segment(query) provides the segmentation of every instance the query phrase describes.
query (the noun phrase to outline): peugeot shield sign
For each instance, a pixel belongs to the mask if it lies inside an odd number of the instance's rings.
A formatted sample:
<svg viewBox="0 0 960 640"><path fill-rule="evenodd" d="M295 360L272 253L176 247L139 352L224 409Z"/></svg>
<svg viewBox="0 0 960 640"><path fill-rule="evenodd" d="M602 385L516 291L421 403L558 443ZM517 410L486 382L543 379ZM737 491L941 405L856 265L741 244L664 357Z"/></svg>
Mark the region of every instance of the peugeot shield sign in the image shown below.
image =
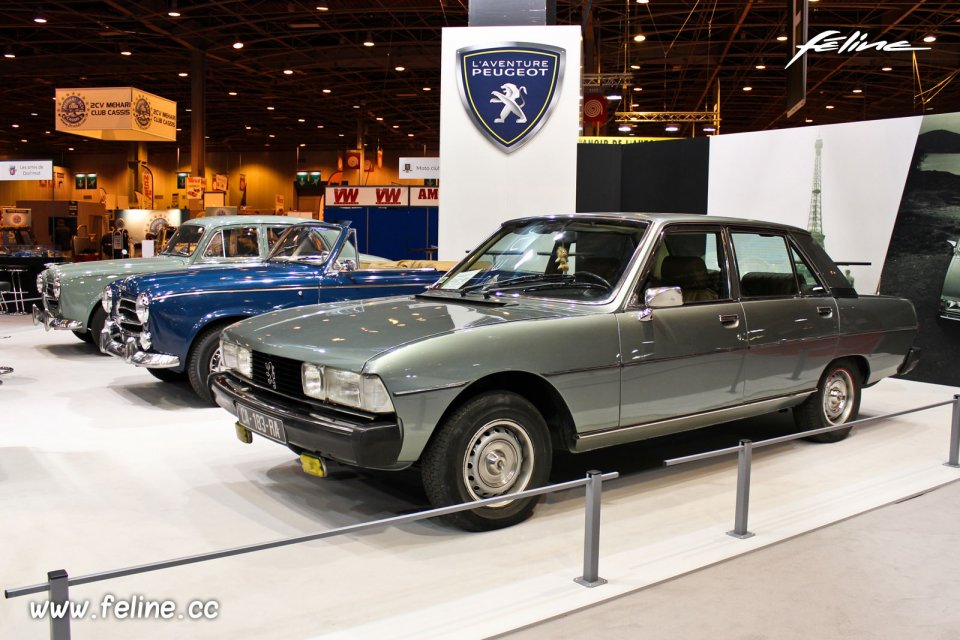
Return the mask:
<svg viewBox="0 0 960 640"><path fill-rule="evenodd" d="M505 152L510 153L535 135L550 115L555 105L563 77L565 49L548 45L516 42L492 46L462 48L457 51L458 86L463 103L478 129Z"/></svg>

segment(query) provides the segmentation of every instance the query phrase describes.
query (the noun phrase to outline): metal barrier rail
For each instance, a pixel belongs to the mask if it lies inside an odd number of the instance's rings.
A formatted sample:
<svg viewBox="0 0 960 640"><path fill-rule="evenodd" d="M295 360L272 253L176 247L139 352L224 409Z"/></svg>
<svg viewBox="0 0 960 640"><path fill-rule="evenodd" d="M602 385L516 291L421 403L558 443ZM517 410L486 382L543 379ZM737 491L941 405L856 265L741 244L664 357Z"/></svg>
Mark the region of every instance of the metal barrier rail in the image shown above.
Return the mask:
<svg viewBox="0 0 960 640"><path fill-rule="evenodd" d="M951 424L951 435L947 462L943 465L960 469L960 393L950 401L945 401L911 409L861 419L846 423L773 438L757 442L746 439L740 440L739 445L698 454L669 459L663 463L666 467L738 453L738 471L734 529L727 534L739 538L748 538L755 535L748 530L748 520L750 481L753 449L772 445L843 429L851 428L868 423L948 405L953 405Z"/></svg>
<svg viewBox="0 0 960 640"><path fill-rule="evenodd" d="M69 600L69 587L213 560L307 542L377 528L417 521L474 509L490 504L496 504L504 501L503 495L476 501L432 509L416 513L341 527L322 532L157 562L70 578L66 570L49 571L47 582L18 588L6 589L3 596L8 599L48 591L51 604L62 605ZM620 477L618 472L603 473L591 469L583 479L545 486L510 494L511 499L530 497L562 491L582 486L586 486L583 574L573 580L586 587L595 587L607 583L598 574L600 513L602 482ZM70 619L68 613L61 618L50 620L50 636L52 640L70 640Z"/></svg>

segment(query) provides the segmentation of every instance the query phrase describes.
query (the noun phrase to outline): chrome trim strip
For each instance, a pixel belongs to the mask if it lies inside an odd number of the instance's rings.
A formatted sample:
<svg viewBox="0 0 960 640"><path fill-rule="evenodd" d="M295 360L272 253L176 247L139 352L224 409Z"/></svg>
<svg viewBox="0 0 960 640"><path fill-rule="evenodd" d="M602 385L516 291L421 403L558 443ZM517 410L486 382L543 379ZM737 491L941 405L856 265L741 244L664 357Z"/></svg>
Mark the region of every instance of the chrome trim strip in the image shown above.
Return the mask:
<svg viewBox="0 0 960 640"><path fill-rule="evenodd" d="M815 392L816 388L806 391L778 396L766 399L699 413L689 414L681 416L623 427L617 427L577 435L574 451L583 451L606 446L602 441L611 440L610 444L619 444L641 439L643 437L635 434L641 431L669 425L694 419L702 419L712 416L721 417L717 420L711 420L689 427L691 429L708 424L716 424L725 421L721 416L732 415L751 409L750 414L754 415L753 409L767 405L775 406L787 402L804 398Z"/></svg>
<svg viewBox="0 0 960 640"><path fill-rule="evenodd" d="M434 391L442 390L461 387L467 385L469 381L463 381L461 382L456 382L424 388L404 391L394 392L391 394L395 397L399 397Z"/></svg>
<svg viewBox="0 0 960 640"><path fill-rule="evenodd" d="M619 363L613 363L615 364L603 365L599 365L587 367L562 370L560 370L540 374L546 377L550 377L593 371L618 368L624 366Z"/></svg>
<svg viewBox="0 0 960 640"><path fill-rule="evenodd" d="M329 289L356 288L387 288L410 287L421 286L421 283L406 283L400 284L379 283L375 284L326 285L322 287L295 285L283 287L243 289L215 290L200 290L180 293L162 294L152 300L157 301L173 298L197 295L251 293L258 293L280 291L312 290Z"/></svg>
<svg viewBox="0 0 960 640"><path fill-rule="evenodd" d="M706 356L743 351L746 352L748 348L747 346L738 346L734 347L720 348L716 350L659 358L655 358L626 362L619 366L629 367L652 363L656 363L673 361Z"/></svg>

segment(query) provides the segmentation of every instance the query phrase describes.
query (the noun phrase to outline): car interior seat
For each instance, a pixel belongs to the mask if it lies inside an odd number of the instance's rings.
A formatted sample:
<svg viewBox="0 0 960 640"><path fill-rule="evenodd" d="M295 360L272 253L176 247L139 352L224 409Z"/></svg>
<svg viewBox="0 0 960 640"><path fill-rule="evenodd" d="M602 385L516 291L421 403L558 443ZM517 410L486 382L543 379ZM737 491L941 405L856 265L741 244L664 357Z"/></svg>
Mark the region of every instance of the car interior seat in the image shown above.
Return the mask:
<svg viewBox="0 0 960 640"><path fill-rule="evenodd" d="M710 287L711 279L703 259L697 256L671 256L664 257L661 268L660 286L675 286L680 287L684 302L694 302L715 300L719 298L718 292Z"/></svg>

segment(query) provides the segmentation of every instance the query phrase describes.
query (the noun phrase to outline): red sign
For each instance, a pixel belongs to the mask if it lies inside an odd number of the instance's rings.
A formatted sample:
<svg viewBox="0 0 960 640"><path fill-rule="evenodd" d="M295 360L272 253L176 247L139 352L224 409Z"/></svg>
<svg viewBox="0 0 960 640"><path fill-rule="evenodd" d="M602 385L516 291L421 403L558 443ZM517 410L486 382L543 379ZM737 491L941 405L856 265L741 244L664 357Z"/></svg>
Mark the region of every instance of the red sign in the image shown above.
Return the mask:
<svg viewBox="0 0 960 640"><path fill-rule="evenodd" d="M586 94L583 98L583 104L582 108L583 116L584 123L597 123L602 124L607 119L607 101L605 96L598 94Z"/></svg>

